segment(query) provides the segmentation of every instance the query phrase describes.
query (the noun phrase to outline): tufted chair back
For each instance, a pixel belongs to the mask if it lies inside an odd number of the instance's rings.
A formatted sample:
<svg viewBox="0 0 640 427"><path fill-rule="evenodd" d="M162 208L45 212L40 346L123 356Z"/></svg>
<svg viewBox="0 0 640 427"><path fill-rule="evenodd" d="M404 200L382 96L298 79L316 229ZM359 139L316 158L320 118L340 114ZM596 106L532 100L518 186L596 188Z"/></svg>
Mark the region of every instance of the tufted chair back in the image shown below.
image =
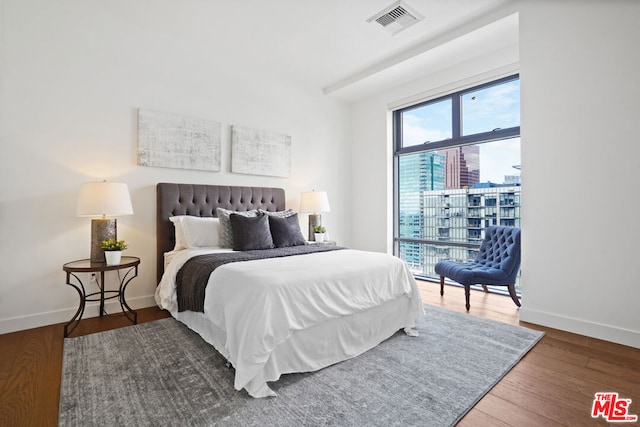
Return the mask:
<svg viewBox="0 0 640 427"><path fill-rule="evenodd" d="M521 305L515 289L515 283L520 264L520 229L515 227L491 226L485 230L485 237L481 244L479 252L474 261L470 263L451 260L441 260L434 267L435 272L440 275L440 295L444 296L444 281L447 277L464 286L467 312L470 308L470 285L481 284L487 292L487 285L500 286L506 286L512 299L517 306Z"/></svg>
<svg viewBox="0 0 640 427"><path fill-rule="evenodd" d="M485 231L485 237L482 243L478 254L475 259L475 263L482 264L487 267L501 270L507 274L507 277L502 280L500 284L507 284L514 283L520 264L520 228L499 226L490 226Z"/></svg>

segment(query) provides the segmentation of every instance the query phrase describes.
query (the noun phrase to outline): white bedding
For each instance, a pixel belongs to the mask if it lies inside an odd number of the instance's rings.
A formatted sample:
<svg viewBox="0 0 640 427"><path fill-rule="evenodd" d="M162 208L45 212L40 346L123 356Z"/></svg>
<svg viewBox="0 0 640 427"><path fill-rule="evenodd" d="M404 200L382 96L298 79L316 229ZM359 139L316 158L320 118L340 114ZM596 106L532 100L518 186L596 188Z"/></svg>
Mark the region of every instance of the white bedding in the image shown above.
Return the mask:
<svg viewBox="0 0 640 427"><path fill-rule="evenodd" d="M281 373L292 372L292 366L299 370L315 370L366 351L390 336L399 329L413 326L415 319L423 313L421 297L413 277L402 260L386 254L345 249L297 256L232 263L221 266L211 274L206 291L204 316L211 324L217 338L212 343L234 366L236 371L234 387L240 391L244 387L251 396L258 397L274 395L265 382L277 379ZM160 307L177 312L175 277L180 267L192 256L224 250L212 248L177 251L173 254L156 293L156 301ZM322 360L312 360L313 351L302 348L301 343L313 343L319 340L323 341ZM357 325L359 329L348 328L346 333L335 332L335 339L326 340L327 329L339 330L342 324ZM189 315L174 314L179 320ZM385 319L370 319L383 314ZM277 351L291 347L288 351ZM364 325L375 324L373 328Z"/></svg>

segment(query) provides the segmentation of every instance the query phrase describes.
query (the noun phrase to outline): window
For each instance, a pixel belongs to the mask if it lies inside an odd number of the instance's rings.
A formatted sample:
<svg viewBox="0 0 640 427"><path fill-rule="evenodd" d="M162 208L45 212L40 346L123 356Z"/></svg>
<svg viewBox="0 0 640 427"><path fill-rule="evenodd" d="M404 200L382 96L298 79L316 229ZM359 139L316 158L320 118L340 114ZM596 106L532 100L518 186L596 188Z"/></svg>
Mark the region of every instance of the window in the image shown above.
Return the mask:
<svg viewBox="0 0 640 427"><path fill-rule="evenodd" d="M401 141L402 147L408 147L415 146L435 141L442 141L452 138L452 125L451 121L452 113L452 104L451 99L443 99L445 100L436 101L405 110L401 113L402 131L403 137Z"/></svg>
<svg viewBox="0 0 640 427"><path fill-rule="evenodd" d="M520 226L520 128L519 77L516 75L405 108L394 112L394 169L395 213L394 246L395 254L404 259L417 277L438 279L432 267L441 259L471 260L476 255L486 227L493 225Z"/></svg>
<svg viewBox="0 0 640 427"><path fill-rule="evenodd" d="M520 123L519 80L511 80L498 85L467 91L461 94L462 104L462 135L469 135L509 128L518 127Z"/></svg>

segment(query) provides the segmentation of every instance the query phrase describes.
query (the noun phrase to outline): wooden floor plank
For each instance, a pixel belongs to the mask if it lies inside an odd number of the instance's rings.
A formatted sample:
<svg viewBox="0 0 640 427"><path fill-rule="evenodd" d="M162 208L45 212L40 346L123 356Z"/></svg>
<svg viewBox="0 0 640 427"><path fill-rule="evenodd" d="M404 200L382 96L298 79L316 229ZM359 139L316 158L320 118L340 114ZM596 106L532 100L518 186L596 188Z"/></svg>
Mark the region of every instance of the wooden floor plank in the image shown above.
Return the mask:
<svg viewBox="0 0 640 427"><path fill-rule="evenodd" d="M640 350L627 346L619 344L609 342L593 338L587 338L589 342L588 346L595 350L600 350L606 353L611 356L618 356L637 361L640 361Z"/></svg>
<svg viewBox="0 0 640 427"><path fill-rule="evenodd" d="M621 363L620 358L614 361L610 360L596 359L590 359L587 366L591 370L599 372L610 377L614 377L634 383L637 385L638 389L640 389L640 370L637 366L637 362L635 363L626 365Z"/></svg>
<svg viewBox="0 0 640 427"><path fill-rule="evenodd" d="M556 381L556 375L545 375L533 370L529 368L523 369L514 369L503 380L500 384L511 385L511 391L519 395L519 390L525 390L547 400L546 405L550 407L560 406L573 409L575 413L584 415L584 410L592 403L594 396L590 391L588 392L583 388L584 384L575 385L566 381Z"/></svg>
<svg viewBox="0 0 640 427"><path fill-rule="evenodd" d="M484 412L476 406L456 425L459 427L477 427L481 426L500 427L510 427L512 424L507 423L495 418Z"/></svg>
<svg viewBox="0 0 640 427"><path fill-rule="evenodd" d="M509 381L502 381L493 388L491 392L492 396L498 397L518 407L545 417L555 422L565 426L574 426L578 427L584 425L584 416L575 406L567 404L566 399L561 399L562 404L558 404L559 401L552 396L545 393L544 395L538 394L529 388L520 383L515 384ZM540 408L544 408L544 413L540 414Z"/></svg>
<svg viewBox="0 0 640 427"><path fill-rule="evenodd" d="M587 366L583 367L574 365L572 363L563 361L553 357L548 357L545 353L545 348L542 347L536 351L529 354L526 359L526 363L531 365L537 370L542 370L546 369L552 372L552 375L562 378L569 383L584 387L591 394L601 391L616 391L627 394L636 401L640 403L640 388L636 382L627 378L621 378L609 375L609 374L591 369Z"/></svg>
<svg viewBox="0 0 640 427"><path fill-rule="evenodd" d="M515 427L550 427L563 426L560 422L551 419L540 413L539 409L533 411L506 400L492 393L488 393L476 406L477 408L502 422ZM467 420L473 423L477 420ZM478 426L482 424L474 424Z"/></svg>
<svg viewBox="0 0 640 427"><path fill-rule="evenodd" d="M612 391L620 393L621 397L632 399L632 413L640 414L640 350L625 346L519 321L518 309L508 296L472 291L469 315L482 317L545 331L546 335L460 422L459 426L484 426L507 427L572 425L587 426L610 425L602 418L594 419L589 415L595 392ZM63 343L63 325L53 325L46 327L0 335L0 426L57 426ZM418 284L425 303L460 312L466 313L463 287L446 286L444 296L439 296L439 283L419 281ZM71 336L78 336L130 325L128 320L118 315L83 320ZM165 317L169 314L156 308L137 310L140 323Z"/></svg>
<svg viewBox="0 0 640 427"><path fill-rule="evenodd" d="M59 394L61 374L62 336L55 333L55 327L45 327L17 333L8 339L19 338L20 347L5 355L3 350L2 362L3 366L6 358L11 369L7 376L3 372L0 390L0 425L29 425L52 426L57 425ZM5 339L3 335L0 341L4 350Z"/></svg>

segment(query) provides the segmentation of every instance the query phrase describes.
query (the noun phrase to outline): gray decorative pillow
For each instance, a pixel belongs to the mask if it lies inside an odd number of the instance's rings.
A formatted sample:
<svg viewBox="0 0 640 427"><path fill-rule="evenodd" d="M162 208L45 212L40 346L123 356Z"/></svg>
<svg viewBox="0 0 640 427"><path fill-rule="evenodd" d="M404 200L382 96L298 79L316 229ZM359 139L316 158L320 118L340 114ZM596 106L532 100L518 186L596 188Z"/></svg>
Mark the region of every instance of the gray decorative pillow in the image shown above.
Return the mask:
<svg viewBox="0 0 640 427"><path fill-rule="evenodd" d="M301 232L299 225L297 214L295 212L293 215L286 217L268 216L269 224L273 242L277 248L304 245L306 244L305 239Z"/></svg>
<svg viewBox="0 0 640 427"><path fill-rule="evenodd" d="M269 217L265 215L260 215L256 217L249 217L232 213L229 218L233 234L234 242L233 249L237 251L242 251L266 249L270 249L274 247L273 241L269 227Z"/></svg>
<svg viewBox="0 0 640 427"><path fill-rule="evenodd" d="M244 211L242 212L237 212L221 208L216 208L217 215L220 220L220 241L219 243L220 247L233 248L234 244L234 240L229 218L231 214L235 214L247 217L255 217L259 214L257 210Z"/></svg>
<svg viewBox="0 0 640 427"><path fill-rule="evenodd" d="M267 211L263 209L258 209L259 213L270 216L281 217L279 218L289 217L296 214L296 213L293 209L289 209L282 211Z"/></svg>

